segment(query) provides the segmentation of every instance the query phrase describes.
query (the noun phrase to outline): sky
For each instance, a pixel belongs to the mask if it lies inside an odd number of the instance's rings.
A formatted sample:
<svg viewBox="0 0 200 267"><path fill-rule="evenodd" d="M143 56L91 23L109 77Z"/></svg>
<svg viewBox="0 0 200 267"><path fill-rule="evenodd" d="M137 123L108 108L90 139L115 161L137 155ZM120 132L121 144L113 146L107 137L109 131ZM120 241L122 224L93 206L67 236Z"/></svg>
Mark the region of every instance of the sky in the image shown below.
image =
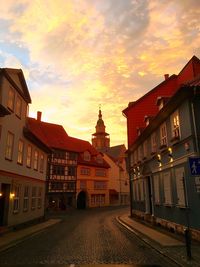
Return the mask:
<svg viewBox="0 0 200 267"><path fill-rule="evenodd" d="M122 144L127 145L127 135L126 120L121 111L126 108L129 102L136 100L164 80L164 74L178 74L193 55L200 57L200 9L199 0L72 0L8 0L0 2L0 67L15 68L22 68L30 93L32 101L29 114L32 117L36 117L37 110L42 112L42 120L62 125L70 136L90 141L92 133L94 133L100 104L107 131L110 135L111 146Z"/></svg>

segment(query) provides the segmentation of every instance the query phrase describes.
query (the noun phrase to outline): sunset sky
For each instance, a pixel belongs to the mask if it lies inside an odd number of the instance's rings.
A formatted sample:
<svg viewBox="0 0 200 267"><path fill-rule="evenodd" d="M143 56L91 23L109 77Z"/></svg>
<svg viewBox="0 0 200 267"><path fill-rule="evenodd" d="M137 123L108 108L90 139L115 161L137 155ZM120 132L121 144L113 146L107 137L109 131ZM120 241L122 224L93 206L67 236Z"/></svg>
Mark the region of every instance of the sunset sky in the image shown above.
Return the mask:
<svg viewBox="0 0 200 267"><path fill-rule="evenodd" d="M194 54L200 58L200 0L148 0L59 0L1 0L0 5L0 67L15 68L21 68L25 76L32 100L30 108L30 117L36 117L37 110L42 111L42 120L63 125L69 135L78 138L90 141L92 133L94 133L98 115L99 104L101 104L103 116L107 132L110 133L111 145L126 144L126 120L122 114L122 110L126 108L129 102L137 99L163 80L164 73L177 74Z"/></svg>

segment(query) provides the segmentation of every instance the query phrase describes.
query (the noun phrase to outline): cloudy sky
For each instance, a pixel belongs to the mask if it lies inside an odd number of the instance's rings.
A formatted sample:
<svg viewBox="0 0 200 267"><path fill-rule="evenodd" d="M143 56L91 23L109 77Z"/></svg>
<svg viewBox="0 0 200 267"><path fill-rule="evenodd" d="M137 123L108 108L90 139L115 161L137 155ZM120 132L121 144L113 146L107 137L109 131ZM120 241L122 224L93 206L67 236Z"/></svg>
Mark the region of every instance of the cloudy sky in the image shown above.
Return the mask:
<svg viewBox="0 0 200 267"><path fill-rule="evenodd" d="M107 132L110 133L111 145L126 144L126 120L122 114L122 110L127 107L129 101L135 100L161 82L165 73L177 74L193 55L200 57L200 26L199 22L200 14L199 0L73 0L8 0L0 2L0 67L22 68L30 91L32 102L30 109L30 116L35 117L38 110L42 111L42 120L63 125L69 135L90 141L92 132L94 133L100 103Z"/></svg>

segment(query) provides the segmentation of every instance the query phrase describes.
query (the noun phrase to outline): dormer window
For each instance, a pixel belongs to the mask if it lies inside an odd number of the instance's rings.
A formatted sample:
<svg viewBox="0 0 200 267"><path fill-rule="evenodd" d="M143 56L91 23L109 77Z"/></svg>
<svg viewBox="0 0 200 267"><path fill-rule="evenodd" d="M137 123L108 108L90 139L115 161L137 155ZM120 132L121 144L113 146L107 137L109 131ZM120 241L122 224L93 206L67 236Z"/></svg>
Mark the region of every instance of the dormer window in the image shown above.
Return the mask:
<svg viewBox="0 0 200 267"><path fill-rule="evenodd" d="M99 164L103 163L103 159L101 155L99 155L101 154L97 155L97 159L96 159L98 163L101 163Z"/></svg>
<svg viewBox="0 0 200 267"><path fill-rule="evenodd" d="M144 129L145 128L137 127L137 135L140 136L142 132Z"/></svg>
<svg viewBox="0 0 200 267"><path fill-rule="evenodd" d="M161 110L164 106L168 100L170 98L168 97L161 97L161 96L157 98L157 100L156 105L157 105L159 110Z"/></svg>
<svg viewBox="0 0 200 267"><path fill-rule="evenodd" d="M87 151L85 151L84 154L84 160L86 161L90 161L91 159L91 154Z"/></svg>
<svg viewBox="0 0 200 267"><path fill-rule="evenodd" d="M148 126L150 122L153 118L154 117L145 115L144 120L144 121L146 125L147 126Z"/></svg>

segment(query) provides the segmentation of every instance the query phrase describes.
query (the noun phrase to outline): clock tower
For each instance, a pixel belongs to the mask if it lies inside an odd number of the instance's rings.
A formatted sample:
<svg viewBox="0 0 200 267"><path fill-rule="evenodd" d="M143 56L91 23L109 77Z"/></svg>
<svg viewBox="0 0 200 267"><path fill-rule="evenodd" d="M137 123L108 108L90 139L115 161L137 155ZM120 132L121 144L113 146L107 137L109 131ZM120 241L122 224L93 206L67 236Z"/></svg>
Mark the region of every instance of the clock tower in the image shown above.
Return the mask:
<svg viewBox="0 0 200 267"><path fill-rule="evenodd" d="M95 129L96 127L96 132L92 134L92 145L98 150L104 149L110 147L110 139L109 134L105 132L106 125L105 127L104 122L104 120L103 122L101 108L99 108L99 111L97 123Z"/></svg>

